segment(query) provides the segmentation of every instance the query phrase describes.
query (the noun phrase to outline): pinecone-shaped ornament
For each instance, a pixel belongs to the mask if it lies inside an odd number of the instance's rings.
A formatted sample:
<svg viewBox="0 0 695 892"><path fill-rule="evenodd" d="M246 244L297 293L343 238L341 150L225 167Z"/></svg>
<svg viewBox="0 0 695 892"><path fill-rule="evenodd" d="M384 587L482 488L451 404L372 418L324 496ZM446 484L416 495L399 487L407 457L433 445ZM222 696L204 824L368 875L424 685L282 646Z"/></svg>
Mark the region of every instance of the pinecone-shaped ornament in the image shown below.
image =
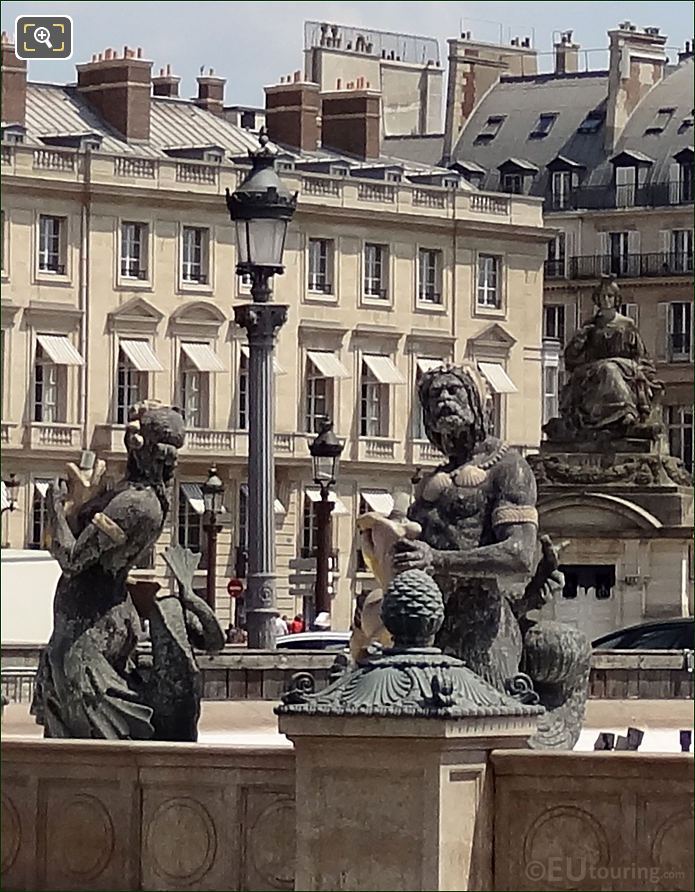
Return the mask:
<svg viewBox="0 0 695 892"><path fill-rule="evenodd" d="M394 577L385 593L381 609L381 616L384 624L393 637L395 648L400 649L430 647L443 622L444 610L442 595L438 586L429 574L421 570L408 570Z"/></svg>

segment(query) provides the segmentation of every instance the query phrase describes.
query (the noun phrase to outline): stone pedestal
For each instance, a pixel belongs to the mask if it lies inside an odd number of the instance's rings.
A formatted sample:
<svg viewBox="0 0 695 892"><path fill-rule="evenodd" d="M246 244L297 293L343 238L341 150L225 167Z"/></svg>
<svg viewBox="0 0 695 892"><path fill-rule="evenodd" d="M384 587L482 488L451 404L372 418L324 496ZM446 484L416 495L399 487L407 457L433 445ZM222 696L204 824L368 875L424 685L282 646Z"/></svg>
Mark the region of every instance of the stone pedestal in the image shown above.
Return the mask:
<svg viewBox="0 0 695 892"><path fill-rule="evenodd" d="M693 501L691 479L679 460L667 454L660 441L618 440L595 442L549 442L542 444L539 453L528 458L537 480L540 532L568 543L561 555L562 566L580 567L601 565L612 569L611 596L599 599L583 590L571 598L557 598L543 609L541 617L576 624L592 639L615 629L651 619L687 615L692 608L692 583L689 577L689 550L691 546Z"/></svg>
<svg viewBox="0 0 695 892"><path fill-rule="evenodd" d="M464 719L348 717L282 715L279 727L295 744L296 763L297 854L295 888L299 890L450 890L487 890L492 888L492 782L487 767L492 749L524 747L535 730L536 718L527 716Z"/></svg>

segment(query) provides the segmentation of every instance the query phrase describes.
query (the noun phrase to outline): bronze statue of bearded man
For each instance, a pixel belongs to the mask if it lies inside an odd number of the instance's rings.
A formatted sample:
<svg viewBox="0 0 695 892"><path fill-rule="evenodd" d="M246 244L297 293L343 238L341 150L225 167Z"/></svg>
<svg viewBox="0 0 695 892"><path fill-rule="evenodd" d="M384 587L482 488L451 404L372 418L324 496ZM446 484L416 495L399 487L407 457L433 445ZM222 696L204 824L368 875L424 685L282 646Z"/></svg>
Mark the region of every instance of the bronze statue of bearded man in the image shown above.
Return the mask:
<svg viewBox="0 0 695 892"><path fill-rule="evenodd" d="M590 644L577 629L554 622L533 622L526 616L563 588L557 552L547 537L538 540L535 479L526 459L489 433L486 409L487 387L474 366L439 368L423 374L418 391L428 440L446 456L444 462L420 481L407 517L422 527L419 539L403 538L394 547L393 569L395 573L418 568L430 572L442 590L446 607L445 620L436 642L444 651L465 660L469 667L498 688L544 705L547 712L531 745L538 747L572 748L580 733L586 700L590 659Z"/></svg>

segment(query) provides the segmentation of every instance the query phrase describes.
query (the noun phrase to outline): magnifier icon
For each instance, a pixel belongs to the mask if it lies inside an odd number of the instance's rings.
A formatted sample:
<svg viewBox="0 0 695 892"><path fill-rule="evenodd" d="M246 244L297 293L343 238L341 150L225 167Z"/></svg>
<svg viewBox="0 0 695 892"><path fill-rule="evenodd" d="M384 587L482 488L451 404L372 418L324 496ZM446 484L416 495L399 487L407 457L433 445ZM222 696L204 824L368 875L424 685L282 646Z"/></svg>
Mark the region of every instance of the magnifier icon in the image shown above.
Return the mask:
<svg viewBox="0 0 695 892"><path fill-rule="evenodd" d="M37 27L34 32L33 36L35 41L46 46L47 48L51 49L53 48L50 39L50 33L47 27Z"/></svg>

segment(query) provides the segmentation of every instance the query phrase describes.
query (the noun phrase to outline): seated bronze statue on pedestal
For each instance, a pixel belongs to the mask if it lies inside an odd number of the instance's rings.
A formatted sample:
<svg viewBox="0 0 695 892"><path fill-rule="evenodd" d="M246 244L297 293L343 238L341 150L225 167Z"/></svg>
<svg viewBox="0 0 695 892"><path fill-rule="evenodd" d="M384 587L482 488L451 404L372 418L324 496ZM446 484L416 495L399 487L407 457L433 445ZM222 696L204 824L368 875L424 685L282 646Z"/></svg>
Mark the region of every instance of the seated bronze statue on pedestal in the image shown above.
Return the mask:
<svg viewBox="0 0 695 892"><path fill-rule="evenodd" d="M559 419L552 419L544 428L550 440L589 439L598 437L655 439L663 430L658 415L658 402L663 386L656 378L656 371L634 321L618 312L621 302L620 290L611 276L604 276L592 295L597 309L592 319L582 325L568 343L564 354L565 366L569 379L561 394Z"/></svg>
<svg viewBox="0 0 695 892"><path fill-rule="evenodd" d="M557 551L546 536L539 544L535 478L526 460L506 444L489 435L486 408L487 386L473 365L436 369L422 375L419 393L428 440L445 455L445 462L421 479L407 517L421 529L414 539L412 529L402 533L391 549L393 574L415 569L428 571L439 585L445 600L445 618L435 642L444 652L462 659L472 670L500 690L515 695L527 703L539 702L546 708L531 746L571 748L579 736L586 702L591 652L585 636L574 628L550 621L534 622L526 615L562 590L563 578L559 571ZM374 533L379 522L360 519L367 551L372 553L380 540ZM371 565L383 567L385 555L369 555ZM391 534L405 528L389 520ZM390 574L381 572L385 585Z"/></svg>

